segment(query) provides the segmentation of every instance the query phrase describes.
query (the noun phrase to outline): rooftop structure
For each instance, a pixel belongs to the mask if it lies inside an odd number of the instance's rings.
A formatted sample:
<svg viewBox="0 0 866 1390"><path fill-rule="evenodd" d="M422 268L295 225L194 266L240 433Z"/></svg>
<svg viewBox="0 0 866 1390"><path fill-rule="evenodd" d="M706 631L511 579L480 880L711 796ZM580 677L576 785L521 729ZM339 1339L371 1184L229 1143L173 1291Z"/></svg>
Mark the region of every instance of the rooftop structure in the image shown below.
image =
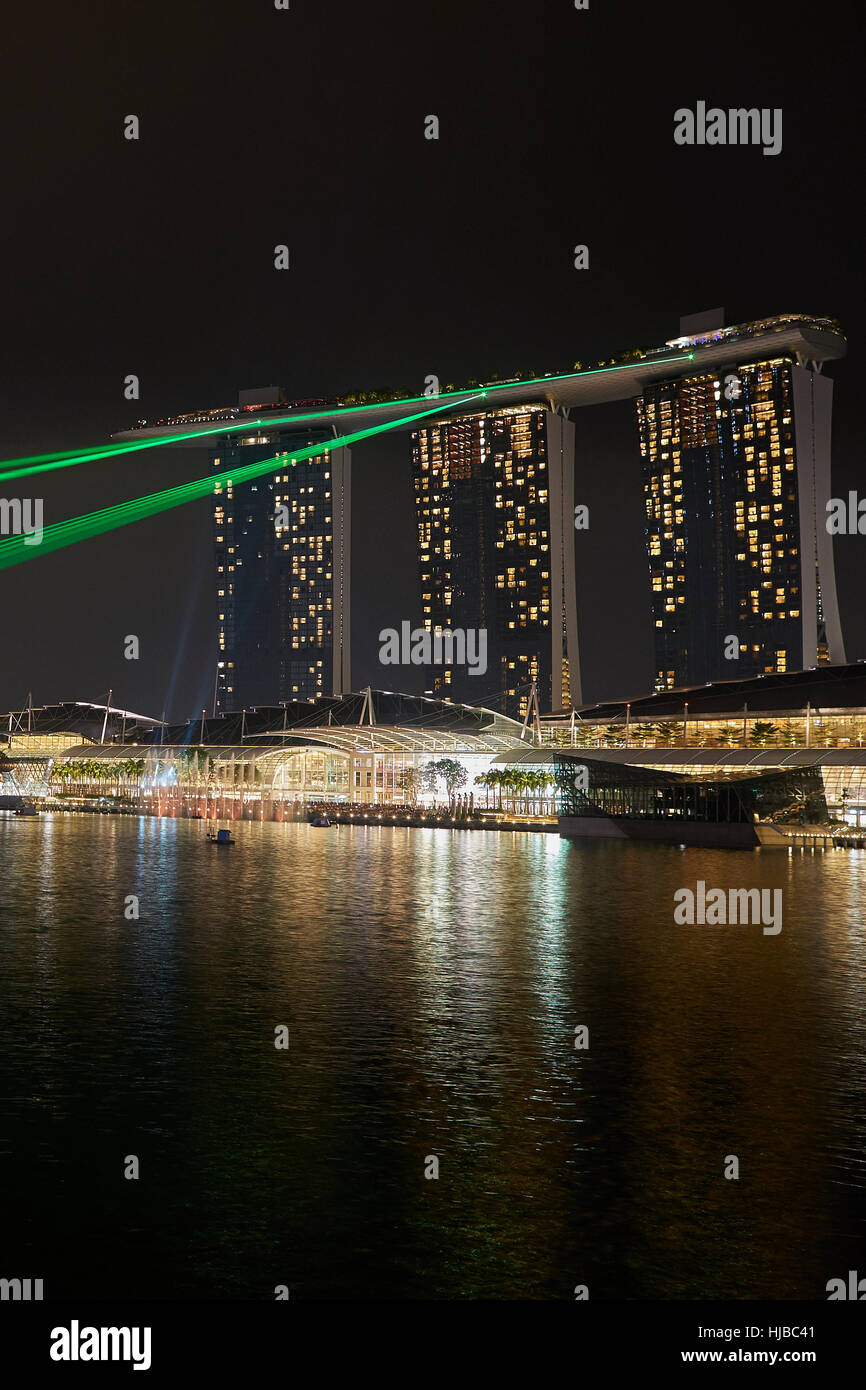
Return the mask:
<svg viewBox="0 0 866 1390"><path fill-rule="evenodd" d="M745 711L749 721L786 718L813 721L836 717L851 721L866 737L866 662L844 665L824 665L811 670L734 679L662 691L624 700L600 702L542 720L543 741L569 740L572 730L617 727L623 735L627 724L637 731L656 727L659 721L685 722L708 737L714 724L742 720ZM803 721L803 746L807 746Z"/></svg>
<svg viewBox="0 0 866 1390"><path fill-rule="evenodd" d="M839 325L834 319L798 314L783 314L728 328L673 340L660 347L631 350L601 366L526 379L516 376L509 380L474 383L461 390L439 393L443 404L458 406L463 398L476 409L478 389L486 390L489 408L545 404L553 411L638 397L649 384L714 371L743 361L790 355L802 363L817 363L845 356L846 342ZM225 423L244 432L276 420L291 421L292 416L319 411L317 423L340 433L401 418L420 402L429 405L429 397L396 395L392 398L345 404L337 398L302 400L284 404L265 400L257 407L239 405L193 412L152 423L142 421L111 436L118 440L167 436L186 429L194 437Z"/></svg>
<svg viewBox="0 0 866 1390"><path fill-rule="evenodd" d="M318 799L392 804L410 799L405 787L406 774L442 757L458 761L467 774L469 790L497 753L521 747L533 734L519 723L491 710L371 689L353 695L254 708L172 725L149 720L111 722L104 738L99 723L80 714L95 707L67 705L30 710L30 724L13 734L14 756L53 757L61 774L64 766L73 770L75 784L96 793L107 780L143 810L172 815L197 814L218 800L220 816L251 814L264 819L282 819L287 807Z"/></svg>

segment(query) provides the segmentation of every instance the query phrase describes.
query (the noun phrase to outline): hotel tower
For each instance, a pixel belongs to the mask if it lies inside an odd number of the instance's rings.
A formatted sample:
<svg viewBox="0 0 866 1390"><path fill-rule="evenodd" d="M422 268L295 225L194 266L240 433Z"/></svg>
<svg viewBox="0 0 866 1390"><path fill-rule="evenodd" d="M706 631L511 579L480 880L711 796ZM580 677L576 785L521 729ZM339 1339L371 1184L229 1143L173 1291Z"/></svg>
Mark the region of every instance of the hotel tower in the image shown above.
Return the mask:
<svg viewBox="0 0 866 1390"><path fill-rule="evenodd" d="M720 330L674 340L670 346L686 348L740 333L743 357L722 369L646 386L636 403L643 468L657 690L721 680L812 668L824 662L845 663L830 539L826 527L826 503L830 495L830 435L832 382L821 374L818 365L792 353L752 360L743 330Z"/></svg>
<svg viewBox="0 0 866 1390"><path fill-rule="evenodd" d="M559 709L581 699L574 569L574 426L564 415L538 406L521 406L440 419L412 432L412 451L423 624L429 632L475 629L487 630L488 672L475 676L459 665L425 668L425 690L430 694L466 703L491 705L512 716L525 716L534 684L541 709Z"/></svg>
<svg viewBox="0 0 866 1390"><path fill-rule="evenodd" d="M350 691L349 599L351 462L349 449L339 447L295 462L291 453L334 437L334 428L264 427L261 433L225 435L210 447L214 474L213 525L217 596L218 648L214 709L236 709ZM232 483L232 469L274 456L280 460L273 473L239 486Z"/></svg>

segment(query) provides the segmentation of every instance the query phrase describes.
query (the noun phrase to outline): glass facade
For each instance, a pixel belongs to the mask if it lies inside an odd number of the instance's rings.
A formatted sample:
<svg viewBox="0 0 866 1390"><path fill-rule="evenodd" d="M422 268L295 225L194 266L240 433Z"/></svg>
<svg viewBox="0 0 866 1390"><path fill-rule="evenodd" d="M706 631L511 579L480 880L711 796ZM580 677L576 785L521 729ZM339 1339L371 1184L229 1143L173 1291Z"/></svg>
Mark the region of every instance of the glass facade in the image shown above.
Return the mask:
<svg viewBox="0 0 866 1390"><path fill-rule="evenodd" d="M561 756L554 759L554 772L560 795L561 815L569 817L624 817L628 819L668 819L719 823L742 824L757 820L785 823L826 823L829 814L820 767L804 767L756 775L724 778L688 777L669 770L595 762L579 764L576 759ZM575 784L575 767L587 768L587 789L579 790Z"/></svg>
<svg viewBox="0 0 866 1390"><path fill-rule="evenodd" d="M0 764L0 803L21 798L30 799L46 796L53 762L52 757L29 756L5 757Z"/></svg>
<svg viewBox="0 0 866 1390"><path fill-rule="evenodd" d="M854 710L835 714L798 712L780 717L771 713L744 713L733 710L730 715L714 718L693 718L686 713L678 718L669 717L658 722L633 718L627 726L621 714L614 719L586 719L541 721L541 741L544 745L575 748L618 748L649 749L653 748L724 749L798 748L863 749L866 744L866 713Z"/></svg>
<svg viewBox="0 0 866 1390"><path fill-rule="evenodd" d="M754 776L768 791L772 784L765 779L782 772L798 777L819 776L825 806L810 809L823 812L830 824L844 822L859 829L866 825L866 662L847 665L820 665L809 671L768 675L657 693L626 702L611 702L540 720L540 743L551 757L584 759L587 767L607 762L616 767L636 767L654 773L721 783Z"/></svg>

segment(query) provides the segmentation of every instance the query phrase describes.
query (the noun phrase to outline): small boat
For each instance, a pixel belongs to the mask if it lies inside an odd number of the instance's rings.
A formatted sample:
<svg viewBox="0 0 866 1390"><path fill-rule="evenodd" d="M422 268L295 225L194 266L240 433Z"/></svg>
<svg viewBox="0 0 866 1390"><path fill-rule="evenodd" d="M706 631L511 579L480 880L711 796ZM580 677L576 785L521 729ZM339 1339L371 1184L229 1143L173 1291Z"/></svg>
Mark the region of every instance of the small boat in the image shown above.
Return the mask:
<svg viewBox="0 0 866 1390"><path fill-rule="evenodd" d="M235 844L235 840L231 836L229 828L217 829L216 834L209 831L205 837L208 843L219 845L231 845Z"/></svg>
<svg viewBox="0 0 866 1390"><path fill-rule="evenodd" d="M322 814L317 814L311 817L310 824L315 827L322 828L332 828L332 823L326 815Z"/></svg>

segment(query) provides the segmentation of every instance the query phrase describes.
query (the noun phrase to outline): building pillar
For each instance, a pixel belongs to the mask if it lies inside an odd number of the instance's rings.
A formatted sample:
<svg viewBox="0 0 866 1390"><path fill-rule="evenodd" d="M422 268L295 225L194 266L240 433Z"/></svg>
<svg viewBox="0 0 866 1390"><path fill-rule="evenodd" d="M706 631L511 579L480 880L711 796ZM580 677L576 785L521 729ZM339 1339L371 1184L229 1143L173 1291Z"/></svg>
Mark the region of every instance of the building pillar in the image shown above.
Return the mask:
<svg viewBox="0 0 866 1390"><path fill-rule="evenodd" d="M342 447L329 452L331 478L332 530L332 692L336 697L351 692L350 592L351 580L351 450Z"/></svg>
<svg viewBox="0 0 866 1390"><path fill-rule="evenodd" d="M817 625L819 584L830 662L845 665L846 659L836 589L832 538L827 530L827 504L831 489L831 425L833 381L822 374L792 365L792 390L796 447L796 472L799 498L801 594L802 666L806 671L817 664Z"/></svg>
<svg viewBox="0 0 866 1390"><path fill-rule="evenodd" d="M563 654L567 657L570 700L572 706L582 704L582 696L576 598L574 518L575 428L569 417L549 411L546 416L547 455L548 459L551 575L551 635L552 707L557 710L565 707L562 671Z"/></svg>

